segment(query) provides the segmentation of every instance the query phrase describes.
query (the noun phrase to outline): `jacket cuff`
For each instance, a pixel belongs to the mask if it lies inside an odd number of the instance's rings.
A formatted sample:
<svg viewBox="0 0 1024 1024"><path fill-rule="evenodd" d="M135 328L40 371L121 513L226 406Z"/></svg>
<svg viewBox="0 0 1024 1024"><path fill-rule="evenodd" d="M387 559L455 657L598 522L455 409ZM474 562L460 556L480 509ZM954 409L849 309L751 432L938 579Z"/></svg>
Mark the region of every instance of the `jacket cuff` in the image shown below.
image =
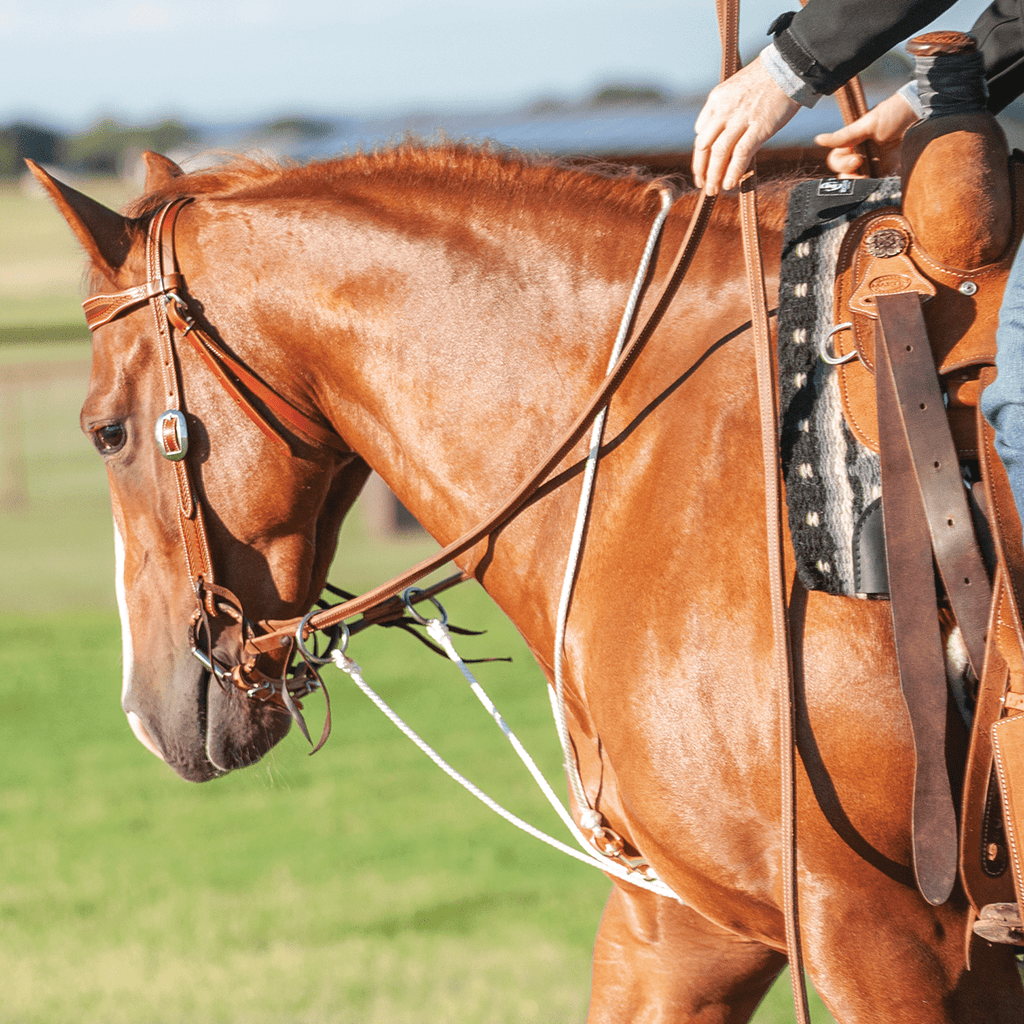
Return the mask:
<svg viewBox="0 0 1024 1024"><path fill-rule="evenodd" d="M761 62L776 83L789 98L806 107L813 107L821 97L810 85L797 75L783 57L774 43L770 43L760 53Z"/></svg>

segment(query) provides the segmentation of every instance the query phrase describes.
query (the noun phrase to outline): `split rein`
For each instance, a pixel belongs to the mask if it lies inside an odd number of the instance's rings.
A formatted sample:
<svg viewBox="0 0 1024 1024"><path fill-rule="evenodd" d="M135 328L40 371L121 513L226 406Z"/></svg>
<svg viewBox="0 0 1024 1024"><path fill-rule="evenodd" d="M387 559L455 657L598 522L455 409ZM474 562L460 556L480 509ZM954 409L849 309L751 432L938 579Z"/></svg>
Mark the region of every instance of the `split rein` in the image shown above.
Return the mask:
<svg viewBox="0 0 1024 1024"><path fill-rule="evenodd" d="M330 733L330 703L319 672L347 637L370 625L412 625L425 622L412 606L470 577L462 572L422 591L414 585L511 521L605 408L653 333L692 262L714 206L714 198L701 192L685 235L649 312L636 326L598 390L570 428L516 492L482 524L401 575L357 598L328 586L328 590L347 599L332 605L322 601L302 618L254 623L245 616L240 599L216 581L201 502L197 499L187 466L188 434L174 334L189 341L206 366L244 414L284 453L293 454L287 437L254 403L259 403L281 424L315 447L353 458L355 454L334 432L291 405L225 349L200 326L189 305L174 246L174 228L179 214L192 198L176 199L156 212L149 223L146 242L147 282L116 293L92 295L82 303L90 331L148 303L158 340L166 409L155 424L155 439L160 452L175 468L179 531L188 574L198 602L189 627L189 649L223 688L237 687L250 698L276 703L290 714L308 740L309 735L297 700L322 688L328 708L323 732L312 752L321 748ZM213 624L220 619L240 629L239 655L228 662L214 654ZM261 654L281 667L269 676L256 665ZM309 640L318 631L328 635L322 649ZM699 360L703 351L691 354L691 365ZM360 614L363 618L351 625L345 624ZM635 309L626 318L635 320Z"/></svg>

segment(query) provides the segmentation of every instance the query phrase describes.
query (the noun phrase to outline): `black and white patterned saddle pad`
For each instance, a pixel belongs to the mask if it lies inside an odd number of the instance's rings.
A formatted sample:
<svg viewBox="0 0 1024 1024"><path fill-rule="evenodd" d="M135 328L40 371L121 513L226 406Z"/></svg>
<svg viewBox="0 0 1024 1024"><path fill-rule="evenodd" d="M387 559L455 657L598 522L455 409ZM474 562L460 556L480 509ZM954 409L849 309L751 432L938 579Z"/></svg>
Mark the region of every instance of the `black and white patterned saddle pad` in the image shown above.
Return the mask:
<svg viewBox="0 0 1024 1024"><path fill-rule="evenodd" d="M862 445L850 431L843 416L836 369L819 358L819 346L833 326L835 270L840 246L851 221L873 209L900 204L900 180L896 179L827 179L802 182L792 190L785 231L780 277L778 324L778 359L780 380L781 454L798 575L806 588L838 595L854 595L853 533L860 514L882 494L878 456Z"/></svg>

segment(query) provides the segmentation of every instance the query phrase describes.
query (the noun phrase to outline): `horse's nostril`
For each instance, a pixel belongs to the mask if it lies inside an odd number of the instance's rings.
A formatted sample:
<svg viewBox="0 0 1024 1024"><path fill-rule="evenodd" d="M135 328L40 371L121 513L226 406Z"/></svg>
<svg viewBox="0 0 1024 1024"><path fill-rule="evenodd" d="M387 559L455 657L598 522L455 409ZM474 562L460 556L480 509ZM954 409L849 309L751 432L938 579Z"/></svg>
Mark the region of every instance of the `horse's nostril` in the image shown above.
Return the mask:
<svg viewBox="0 0 1024 1024"><path fill-rule="evenodd" d="M133 712L127 712L127 718L133 732L142 745L161 760L165 760L164 756L154 740L137 714Z"/></svg>

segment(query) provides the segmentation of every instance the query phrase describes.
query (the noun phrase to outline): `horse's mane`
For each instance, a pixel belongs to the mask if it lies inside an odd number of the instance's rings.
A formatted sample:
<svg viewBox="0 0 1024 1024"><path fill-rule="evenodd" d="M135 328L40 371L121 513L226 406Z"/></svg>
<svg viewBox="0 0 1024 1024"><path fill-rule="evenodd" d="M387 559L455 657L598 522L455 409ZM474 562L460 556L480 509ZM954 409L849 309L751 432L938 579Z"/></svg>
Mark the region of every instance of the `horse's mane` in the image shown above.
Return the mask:
<svg viewBox="0 0 1024 1024"><path fill-rule="evenodd" d="M528 156L517 152L455 143L428 145L410 140L396 146L303 165L264 158L237 157L226 163L177 177L137 200L127 211L131 217L146 218L163 205L177 198L239 199L302 198L330 197L348 185L361 192L377 184L390 188L399 174L407 181L428 179L436 186L463 190L469 183L506 198L518 195L557 195L560 199L578 202L582 207L609 206L630 217L650 215L658 206L657 192L669 187L682 210L694 206L697 191L685 188L677 178L650 175L632 166L595 161L586 163ZM776 189L770 187L762 204L766 227L780 228L786 207L775 199ZM727 218L735 219L735 203L725 204Z"/></svg>

